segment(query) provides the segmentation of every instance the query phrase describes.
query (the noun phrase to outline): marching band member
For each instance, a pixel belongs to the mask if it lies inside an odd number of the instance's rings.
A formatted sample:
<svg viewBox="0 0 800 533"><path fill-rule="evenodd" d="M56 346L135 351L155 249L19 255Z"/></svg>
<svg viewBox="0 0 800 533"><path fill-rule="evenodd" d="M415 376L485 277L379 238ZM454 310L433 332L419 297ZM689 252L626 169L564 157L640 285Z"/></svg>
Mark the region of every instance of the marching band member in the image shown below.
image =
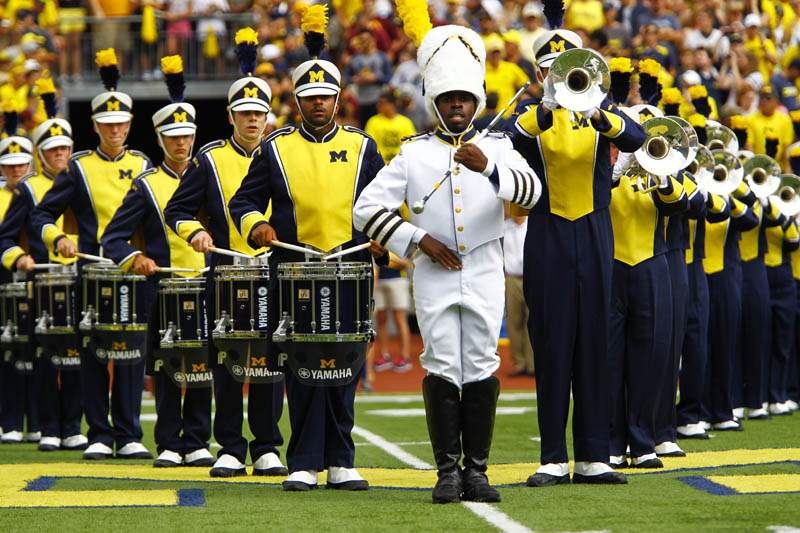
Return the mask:
<svg viewBox="0 0 800 533"><path fill-rule="evenodd" d="M242 77L231 85L228 92L228 116L233 128L233 137L208 143L196 154L164 211L166 222L181 238L189 242L196 251L206 253L214 246L230 249L251 256L266 251L260 247L252 247L239 233L235 219L228 213L228 202L241 185L261 141L270 109L271 91L266 81L253 76L258 41L256 32L248 27L236 33L235 39ZM213 367L215 400L214 437L222 447L210 472L211 477L226 477L246 475L245 463L249 444L242 433L243 413L243 383L237 381L218 359L218 350L210 343L209 357ZM254 438L249 445L254 475L279 476L287 474L279 458L278 447L284 442L278 425L283 409L283 382L269 381L249 384L248 423ZM217 265L231 264L232 258L212 253L206 304L210 325L214 307L213 272ZM197 220L202 212L209 216L205 227Z"/></svg>
<svg viewBox="0 0 800 533"><path fill-rule="evenodd" d="M0 442L5 443L35 442L41 439L38 406L38 396L33 375L38 365L33 359L33 348L23 345L3 350L2 373L2 419L0 425L3 429ZM20 181L32 176L33 150L32 144L27 138L17 135L17 114L12 108L14 104L3 102L5 136L0 143L0 171L5 182L0 190L0 221L6 217L13 201L18 196L17 187ZM6 271L0 277L5 282L12 282L12 275ZM24 427L27 418L27 428Z"/></svg>
<svg viewBox="0 0 800 533"><path fill-rule="evenodd" d="M161 60L162 70L169 90L171 103L158 110L152 118L164 157L162 164L139 175L103 234L102 245L109 256L126 271L151 277L148 296L151 300L149 319L151 323L146 358L153 358L152 351L159 348L157 287L155 275L159 266L193 269L197 272L183 275L194 276L205 266L204 256L194 250L186 241L181 239L164 223L163 209L184 176L190 160L196 129L194 106L183 101L184 83L182 60L180 56L168 56ZM155 439L159 455L153 465L157 467L186 466L210 466L215 462L208 450L208 441L211 435L211 387L186 388L185 394L163 371L156 371L154 378L157 420L155 426ZM139 230L145 235L143 250L138 249L130 242Z"/></svg>
<svg viewBox="0 0 800 533"><path fill-rule="evenodd" d="M253 246L267 246L274 240L297 245L309 245L324 251L365 243L366 239L353 228L353 201L383 165L376 143L361 130L338 125L335 120L341 88L341 74L333 63L318 58L324 45L327 10L325 5L317 4L306 9L303 15L302 27L311 59L299 65L292 73L295 100L302 118L301 126L277 129L256 151L250 170L229 204L232 221ZM286 390L292 432L287 451L288 478L282 483L284 491L305 491L317 488L318 472L327 469L327 487L348 490L367 490L368 483L354 467L355 450L351 434L354 421L354 402L357 379L345 385L317 387L304 384L292 372L286 371ZM284 262L303 261L304 254L274 247L270 265L274 280L278 265ZM369 251L348 256L350 261L370 261ZM272 302L271 324L278 325L276 297ZM267 218L265 212L271 201L272 214ZM352 298L353 294L345 293L340 298Z"/></svg>
<svg viewBox="0 0 800 533"><path fill-rule="evenodd" d="M704 396L701 407L703 420L716 430L721 431L739 430L742 426L733 418L732 391L732 372L741 318L742 277L739 245L740 233L757 227L758 218L750 207L755 201L755 197L744 182L727 198L730 205L730 219L720 222L705 221L705 253L703 264L708 279L710 309L709 316L708 337L709 355Z"/></svg>
<svg viewBox="0 0 800 533"><path fill-rule="evenodd" d="M31 214L44 195L53 185L56 176L67 168L73 145L71 125L66 120L56 117L57 109L55 90L52 79L48 77L39 79L36 84L38 95L42 99L48 118L33 131L33 138L42 166L41 171L23 180L16 189L17 193L0 228L0 247L3 265L9 270L32 271L35 263L48 263L73 264L76 259L67 259L50 251L38 234L28 230L31 226ZM40 343L43 352L39 362L40 396L40 408L42 435L38 447L42 452L60 449L77 450L87 448L87 438L81 434L82 408L81 404L80 359L78 346L69 346L57 351ZM27 242L27 253L18 243ZM63 220L59 218L58 225L63 228ZM75 240L77 236L69 235L69 239Z"/></svg>
<svg viewBox="0 0 800 533"><path fill-rule="evenodd" d="M788 383L787 387L789 398L786 406L793 411L797 411L800 403L800 248L791 253L791 260L792 270L798 297L795 317L795 343L793 356L793 364L789 365ZM794 222L797 224L797 217Z"/></svg>
<svg viewBox="0 0 800 533"><path fill-rule="evenodd" d="M797 294L793 276L790 255L800 244L797 226L791 218L782 225L767 228L766 232L767 250L764 258L769 285L771 309L771 344L770 349L767 399L769 415L786 415L792 412L786 403L789 399L787 389L792 354L794 347Z"/></svg>
<svg viewBox="0 0 800 533"><path fill-rule="evenodd" d="M664 466L656 454L656 418L659 396L653 392L663 389L671 372L673 309L669 266L666 256L669 249L667 220L674 221L673 215L688 209L689 199L680 180L670 176L658 177L657 191L643 193L637 187L637 170L620 169L625 172L615 184L611 194L610 210L614 239L614 259L609 339L611 410L610 464L615 468L627 467L626 450L629 445L633 468L660 468ZM621 157L614 168L614 175L630 158Z"/></svg>
<svg viewBox="0 0 800 533"><path fill-rule="evenodd" d="M501 495L489 485L486 475L500 381L492 374L498 369L497 342L504 306L503 298L504 284L501 239L503 232L503 199L530 210L541 194L540 182L503 133L491 133L478 141L472 121L485 105L483 82L485 50L479 36L470 30L455 26L445 26L429 31L418 48L418 62L426 67L423 73L427 107L438 120L435 132L414 137L364 191L354 209L357 227L402 257L419 248L423 253L414 256L414 299L425 349L420 360L428 375L422 381L428 429L439 476L432 497L434 503L456 502L460 500L498 502ZM412 214L408 223L394 213L404 202L411 204L427 192L453 163L464 167L451 173L449 186L432 197L421 214ZM463 472L459 467L463 444Z"/></svg>
<svg viewBox="0 0 800 533"><path fill-rule="evenodd" d="M67 169L58 175L53 185L33 211L31 218L34 232L41 235L47 247L63 257L74 258L77 251L97 255L100 251L99 238L130 188L133 178L152 165L143 153L126 148L125 142L130 132L132 101L129 95L116 90L120 75L114 50L107 49L97 52L96 60L106 91L94 97L91 103L93 127L101 142L96 149L75 153L70 160ZM110 377L107 361L98 359L93 349L81 348L82 401L89 430L89 445L82 456L86 459L127 458L152 458L150 452L141 444L142 432L140 424L141 400L144 376L144 359L128 360L125 365L114 365L111 395L111 415L113 426L108 422ZM78 227L78 245L68 238L56 221L69 210L73 213ZM116 454L112 448L116 443Z"/></svg>
<svg viewBox="0 0 800 533"><path fill-rule="evenodd" d="M611 144L625 152L634 152L645 141L642 128L607 101L577 122L571 122L571 112L559 107L554 98L553 81L548 79L549 67L562 51L583 46L580 37L572 32L559 29L545 32L535 41L534 52L537 58L537 77L544 87L544 96L540 102L524 104L515 124L514 146L526 159L544 184L542 198L530 213L525 247L524 286L531 315L529 330L534 351L542 466L528 480L528 486L545 486L570 482L565 434L571 389L574 401L573 425L575 469L573 480L578 483L626 483L625 476L607 466L609 452L608 371L608 322L610 314L613 255L613 235L608 207L611 193ZM562 4L556 1L558 16L552 18L553 6L544 10L551 13L551 27L559 27Z"/></svg>

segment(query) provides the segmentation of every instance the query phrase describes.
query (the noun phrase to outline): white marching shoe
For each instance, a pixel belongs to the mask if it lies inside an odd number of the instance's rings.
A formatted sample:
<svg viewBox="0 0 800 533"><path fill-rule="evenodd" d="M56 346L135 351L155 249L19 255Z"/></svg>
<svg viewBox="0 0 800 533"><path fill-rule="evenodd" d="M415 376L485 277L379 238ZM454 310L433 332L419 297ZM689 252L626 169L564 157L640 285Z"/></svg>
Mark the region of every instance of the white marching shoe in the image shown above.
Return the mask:
<svg viewBox="0 0 800 533"><path fill-rule="evenodd" d="M113 451L111 447L99 442L95 442L86 448L83 454L83 458L87 460L95 460L110 459L113 455Z"/></svg>
<svg viewBox="0 0 800 533"><path fill-rule="evenodd" d="M738 420L744 418L744 408L742 407L737 407L739 408L734 408L732 412L733 414L734 419Z"/></svg>
<svg viewBox="0 0 800 533"><path fill-rule="evenodd" d="M285 476L288 474L288 470L281 462L276 453L269 452L260 456L253 464L253 475L258 476Z"/></svg>
<svg viewBox="0 0 800 533"><path fill-rule="evenodd" d="M327 471L327 480L326 487L332 489L350 490L353 491L367 490L369 486L368 482L361 476L355 468L349 468L330 466Z"/></svg>
<svg viewBox="0 0 800 533"><path fill-rule="evenodd" d="M712 428L717 431L740 431L743 429L741 425L734 420L729 420L721 422L712 424Z"/></svg>
<svg viewBox="0 0 800 533"><path fill-rule="evenodd" d="M116 451L116 457L123 459L152 459L153 457L151 453L139 442L129 442L121 448Z"/></svg>
<svg viewBox="0 0 800 533"><path fill-rule="evenodd" d="M213 456L206 448L202 448L186 454L184 458L184 465L192 467L205 467L212 466L215 461Z"/></svg>
<svg viewBox="0 0 800 533"><path fill-rule="evenodd" d="M38 451L51 451L58 450L61 445L61 439L57 437L44 436L39 440Z"/></svg>
<svg viewBox="0 0 800 533"><path fill-rule="evenodd" d="M688 439L700 439L704 440L709 438L709 437L701 422L679 426L677 428L677 434L679 438Z"/></svg>
<svg viewBox="0 0 800 533"><path fill-rule="evenodd" d="M317 488L317 471L311 470L307 471L300 471L292 472L286 480L282 484L283 491L294 492L299 492L312 490Z"/></svg>
<svg viewBox="0 0 800 533"><path fill-rule="evenodd" d="M245 465L232 455L226 454L222 454L216 461L210 471L210 477L229 477L246 476L246 469Z"/></svg>
<svg viewBox="0 0 800 533"><path fill-rule="evenodd" d="M791 412L798 411L799 408L800 410L800 404L799 404L793 400L786 400L788 401L784 402L784 406Z"/></svg>
<svg viewBox="0 0 800 533"><path fill-rule="evenodd" d="M791 413L784 403L770 403L768 407L769 413L770 415L777 416L787 415Z"/></svg>
<svg viewBox="0 0 800 533"><path fill-rule="evenodd" d="M753 420L760 420L769 418L769 414L767 408L760 408L749 411L748 415L748 419Z"/></svg>
<svg viewBox="0 0 800 533"><path fill-rule="evenodd" d="M41 438L41 432L27 432L23 434L23 441L31 443L35 442L39 442Z"/></svg>
<svg viewBox="0 0 800 533"><path fill-rule="evenodd" d="M81 434L76 434L62 439L61 444L61 448L65 450L81 450L86 449L88 445L88 441L87 437Z"/></svg>
<svg viewBox="0 0 800 533"><path fill-rule="evenodd" d="M169 450L163 450L159 455L154 462L152 466L159 468L163 468L176 467L181 465L183 461L183 458L180 453Z"/></svg>
<svg viewBox="0 0 800 533"><path fill-rule="evenodd" d="M677 443L668 441L655 445L655 451L658 457L685 457L686 454L680 447Z"/></svg>
<svg viewBox="0 0 800 533"><path fill-rule="evenodd" d="M23 436L22 432L18 431L9 431L4 433L0 438L0 442L4 444L12 444L21 443L23 440Z"/></svg>

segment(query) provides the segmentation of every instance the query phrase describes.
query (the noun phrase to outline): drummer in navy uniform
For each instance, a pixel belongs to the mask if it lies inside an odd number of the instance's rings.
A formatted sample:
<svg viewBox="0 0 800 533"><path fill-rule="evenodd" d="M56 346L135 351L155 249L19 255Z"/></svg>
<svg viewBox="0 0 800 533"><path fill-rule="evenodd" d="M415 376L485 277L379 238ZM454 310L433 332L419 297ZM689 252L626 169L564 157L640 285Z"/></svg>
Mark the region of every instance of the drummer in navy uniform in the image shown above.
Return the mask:
<svg viewBox="0 0 800 533"><path fill-rule="evenodd" d="M17 188L15 197L0 229L0 248L3 264L8 270L32 271L36 263L48 263L73 264L76 259L67 259L48 250L38 233L29 231L32 211L45 194L52 186L57 175L66 169L73 145L71 124L62 118L57 118L57 106L54 83L48 76L37 81L36 86L38 95L42 99L48 118L33 131L33 138L42 166L41 171L23 180ZM87 446L87 439L81 432L82 408L81 404L80 357L76 339L76 344L55 350L38 342L42 355L39 362L40 391L39 395L42 435L38 447L42 452L60 449L74 450L83 449ZM63 344L63 337L59 336L52 341ZM19 245L26 242L27 251ZM70 235L71 239L76 240L78 236ZM57 222L62 227L63 219Z"/></svg>
<svg viewBox="0 0 800 533"><path fill-rule="evenodd" d="M205 265L204 255L194 251L186 241L179 238L164 222L163 209L177 187L189 164L196 131L195 107L182 101L185 87L181 56L167 56L160 61L172 103L158 110L153 116L153 122L164 157L162 164L146 171L136 178L131 189L109 224L102 238L103 247L109 256L125 270L150 277L148 300L150 301L150 329L146 356L150 362L159 346L156 286L158 267L184 268L195 271L177 274L186 277L197 276ZM215 461L208 450L208 441L211 435L211 379L202 387L187 387L184 395L181 387L163 370L156 368L154 374L157 419L155 427L155 439L159 455L153 465L157 467L188 466L211 466ZM139 230L144 237L144 249L138 249L131 242ZM207 351L203 349L201 366L206 367Z"/></svg>
<svg viewBox="0 0 800 533"><path fill-rule="evenodd" d="M253 246L266 246L276 239L288 244L307 245L326 251L368 242L364 236L354 230L352 222L352 202L383 165L376 143L362 131L337 124L335 118L341 87L341 76L337 67L329 61L317 59L324 44L324 33L327 22L326 6L318 4L307 9L303 17L303 29L306 33L306 44L313 59L303 62L293 72L294 93L303 121L299 128L289 127L277 130L259 147L249 172L229 204L232 218ZM286 371L286 387L292 432L287 452L289 476L282 486L287 491L306 491L317 487L318 472L327 469L327 487L363 491L369 486L354 467L355 451L351 433L354 422L355 379L345 385L317 387L302 383L299 377ZM280 263L304 261L304 254L274 247L269 267L275 273ZM364 251L348 256L347 261L370 262L370 253ZM271 201L273 214L268 218L263 214ZM277 324L276 312L271 312L271 323ZM340 294L340 299L351 299L353 294ZM275 309L276 297L270 308Z"/></svg>
<svg viewBox="0 0 800 533"><path fill-rule="evenodd" d="M95 255L101 254L99 238L130 188L134 177L152 166L149 159L139 151L127 149L125 143L130 129L132 102L131 96L116 90L119 75L114 49L107 49L97 52L96 61L106 91L96 96L91 102L93 126L101 141L97 149L80 152L73 155L66 170L57 176L54 184L34 210L32 217L33 232L40 235L49 249L66 258L74 258L77 251ZM82 399L89 430L88 435L89 445L82 456L86 459L127 458L152 458L150 452L141 444L142 432L140 423L141 401L144 377L144 359L140 356L114 365L110 406L113 425L109 424L109 387L111 379L106 359L101 360L91 347L82 347L81 356ZM78 224L78 246L70 240L56 221L70 210Z"/></svg>
<svg viewBox="0 0 800 533"><path fill-rule="evenodd" d="M420 249L414 257L414 302L425 347L420 361L427 373L422 383L428 429L439 476L432 494L433 504L462 501L500 502L500 494L488 483L487 472L500 384L494 373L500 367L497 346L504 309L504 280L502 243L505 200L529 210L541 195L541 183L504 133L491 133L479 139L472 122L485 105L484 73L486 53L479 35L469 29L458 26L441 26L429 31L419 45L417 60L422 65L427 109L438 119L435 132L410 139L359 197L354 210L356 226L403 258ZM460 164L443 186L419 214L417 202L453 164ZM404 201L416 207L408 223L403 221L395 212ZM463 449L463 470L459 463Z"/></svg>
<svg viewBox="0 0 800 533"><path fill-rule="evenodd" d="M257 35L252 29L246 28L237 32L235 39L241 69L245 76L232 84L228 92L229 121L233 126L233 136L229 139L212 142L201 148L190 164L182 181L164 210L166 223L198 252L208 252L212 246L228 249L251 256L264 252L263 248L251 247L241 235L228 212L227 202L239 187L251 164L253 153L260 143L270 109L271 91L266 81L251 75L255 67ZM211 477L226 477L246 475L245 463L249 444L242 433L243 413L243 385L219 361L220 350L210 344L209 355L213 368L216 411L213 428L215 439L222 447L210 472ZM283 382L271 382L249 383L248 422L254 438L249 445L254 475L286 475L286 470L279 458L278 446L282 445L283 439L278 425L283 409ZM209 280L213 280L213 271L217 266L231 264L231 258L212 253ZM209 282L206 307L208 312L213 314L214 282ZM209 217L206 227L197 220L201 212ZM209 325L214 320L209 314Z"/></svg>
<svg viewBox="0 0 800 533"><path fill-rule="evenodd" d="M0 365L2 374L2 390L0 426L3 430L0 442L6 443L34 442L40 439L38 400L34 383L34 367L33 354L27 350L28 346L24 345L8 349L6 344L0 351L2 358ZM0 166L4 183L0 190L0 221L6 216L13 199L17 196L16 189L20 181L32 175L33 146L27 138L16 135L17 115L15 111L6 109L8 104L4 103L4 125L6 136L0 143ZM8 283L13 282L11 272L3 271L0 275L0 283ZM12 342L10 329L3 324L3 343ZM24 424L27 417L27 433Z"/></svg>

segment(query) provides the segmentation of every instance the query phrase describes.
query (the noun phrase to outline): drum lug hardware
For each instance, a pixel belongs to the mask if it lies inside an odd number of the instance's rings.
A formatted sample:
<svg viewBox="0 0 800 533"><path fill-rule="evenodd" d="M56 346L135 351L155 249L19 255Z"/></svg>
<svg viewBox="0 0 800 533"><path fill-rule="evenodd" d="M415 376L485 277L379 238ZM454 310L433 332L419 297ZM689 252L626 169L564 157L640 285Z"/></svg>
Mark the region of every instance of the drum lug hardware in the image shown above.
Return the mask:
<svg viewBox="0 0 800 533"><path fill-rule="evenodd" d="M227 326L231 325L231 321L226 311L221 311L221 316L215 323L213 333L220 335L224 335L227 331Z"/></svg>
<svg viewBox="0 0 800 533"><path fill-rule="evenodd" d="M255 327L254 329L255 323L255 319L251 318L250 320L251 332L255 331Z"/></svg>
<svg viewBox="0 0 800 533"><path fill-rule="evenodd" d="M311 321L310 326L311 324L311 328L312 334L316 334L316 330L317 322L315 321Z"/></svg>
<svg viewBox="0 0 800 533"><path fill-rule="evenodd" d="M341 327L341 322L338 320L336 320L335 324L336 330L336 334L339 335L340 325Z"/></svg>
<svg viewBox="0 0 800 533"><path fill-rule="evenodd" d="M47 312L43 312L42 316L38 319L34 330L36 334L46 334L49 328L49 317Z"/></svg>
<svg viewBox="0 0 800 533"><path fill-rule="evenodd" d="M278 342L286 342L288 334L288 330L290 322L290 319L288 313L284 313L273 335L273 341Z"/></svg>
<svg viewBox="0 0 800 533"><path fill-rule="evenodd" d="M3 329L2 334L0 334L0 341L7 343L12 342L13 338L13 324L9 320Z"/></svg>
<svg viewBox="0 0 800 533"><path fill-rule="evenodd" d="M175 325L173 322L169 322L166 330L160 333L164 333L160 341L161 346L170 346L174 345L175 335Z"/></svg>
<svg viewBox="0 0 800 533"><path fill-rule="evenodd" d="M87 331L91 330L94 320L94 311L93 306L88 306L86 310L82 312L82 318L79 324L79 329L82 330Z"/></svg>

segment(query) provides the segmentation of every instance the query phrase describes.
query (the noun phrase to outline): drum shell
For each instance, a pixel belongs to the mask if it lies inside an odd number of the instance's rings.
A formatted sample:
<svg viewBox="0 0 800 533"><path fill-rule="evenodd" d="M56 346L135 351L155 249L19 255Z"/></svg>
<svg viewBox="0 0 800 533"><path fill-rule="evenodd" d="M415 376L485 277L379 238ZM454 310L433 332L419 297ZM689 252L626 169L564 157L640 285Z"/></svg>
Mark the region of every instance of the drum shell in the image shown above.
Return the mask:
<svg viewBox="0 0 800 533"><path fill-rule="evenodd" d="M34 313L32 284L28 282L13 282L0 285L0 302L2 302L2 328L5 332L0 338L0 342L7 345L27 344L32 338Z"/></svg>
<svg viewBox="0 0 800 533"><path fill-rule="evenodd" d="M147 277L131 274L126 274L116 267L95 264L84 266L83 279L83 308L85 312L90 305L94 308L95 316L92 326L93 330L118 332L123 331L147 331Z"/></svg>
<svg viewBox="0 0 800 533"><path fill-rule="evenodd" d="M232 322L223 331L219 328L215 328L211 335L220 349L225 349L217 340L232 339L243 339L264 340L270 335L269 324L270 274L268 265L221 265L216 267L214 277L215 318L219 320L225 313Z"/></svg>
<svg viewBox="0 0 800 533"><path fill-rule="evenodd" d="M46 311L49 318L47 330L37 330L37 336L51 336L70 335L74 336L77 312L76 292L77 282L77 273L40 273L35 275L34 290L36 297L36 316L38 322Z"/></svg>
<svg viewBox="0 0 800 533"><path fill-rule="evenodd" d="M159 281L158 294L158 302L160 349L191 348L205 347L207 345L208 333L205 278L168 278ZM172 342L165 342L163 338L171 326L175 328Z"/></svg>

